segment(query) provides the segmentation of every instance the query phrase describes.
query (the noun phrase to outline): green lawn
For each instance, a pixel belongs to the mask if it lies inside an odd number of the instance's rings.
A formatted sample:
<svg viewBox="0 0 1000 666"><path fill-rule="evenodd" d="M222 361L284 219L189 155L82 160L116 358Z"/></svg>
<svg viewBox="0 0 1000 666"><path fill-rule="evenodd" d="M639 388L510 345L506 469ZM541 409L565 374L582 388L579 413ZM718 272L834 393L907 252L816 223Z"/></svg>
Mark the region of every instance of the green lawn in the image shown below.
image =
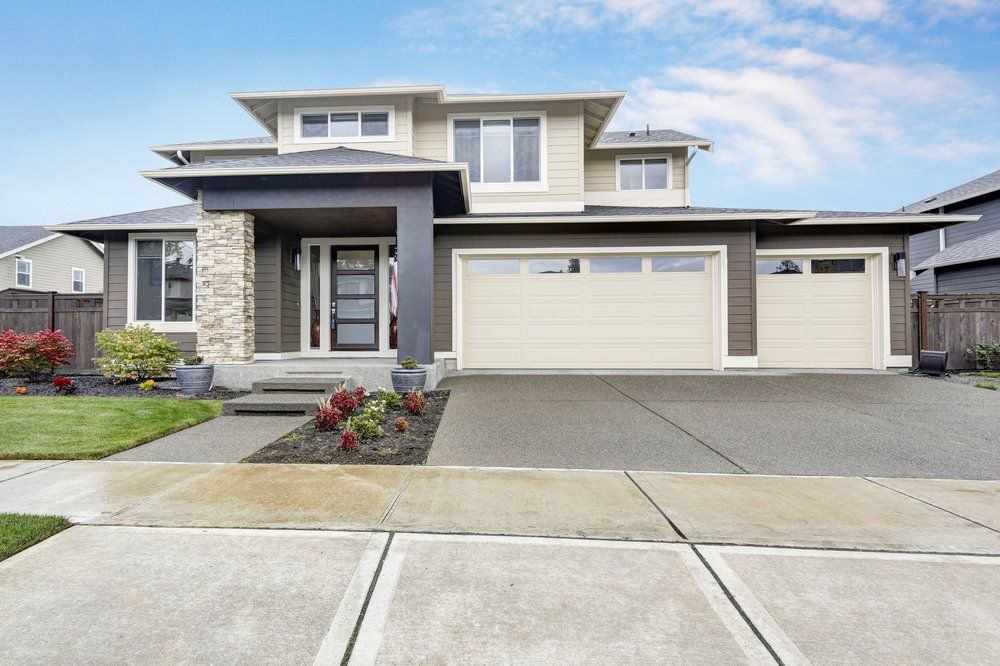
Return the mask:
<svg viewBox="0 0 1000 666"><path fill-rule="evenodd" d="M968 371L968 375L969 374L982 377L996 378L1000 378L1000 371Z"/></svg>
<svg viewBox="0 0 1000 666"><path fill-rule="evenodd" d="M162 398L35 397L0 397L0 459L95 459L107 456L218 416L221 411L221 401Z"/></svg>
<svg viewBox="0 0 1000 666"><path fill-rule="evenodd" d="M0 513L0 561L5 559L63 530L70 526L70 522L63 517L53 516Z"/></svg>

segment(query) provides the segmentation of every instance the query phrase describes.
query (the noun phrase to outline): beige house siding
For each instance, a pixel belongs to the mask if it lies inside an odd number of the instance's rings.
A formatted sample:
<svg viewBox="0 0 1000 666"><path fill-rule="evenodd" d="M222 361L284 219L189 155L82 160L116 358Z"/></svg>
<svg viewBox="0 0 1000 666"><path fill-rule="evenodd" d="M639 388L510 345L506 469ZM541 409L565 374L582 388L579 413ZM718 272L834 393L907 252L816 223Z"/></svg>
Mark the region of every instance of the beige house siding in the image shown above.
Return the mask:
<svg viewBox="0 0 1000 666"><path fill-rule="evenodd" d="M574 247L727 245L729 356L748 356L753 354L753 319L752 283L753 277L752 222L729 222L667 223L661 224L637 223L572 225L568 224L527 226L523 225L494 225L488 231L458 226L440 227L435 230L434 257L434 297L433 330L435 351L445 352L454 351L452 339L452 310L453 306L452 253L453 249L490 248L561 248Z"/></svg>
<svg viewBox="0 0 1000 666"><path fill-rule="evenodd" d="M414 106L413 121L413 156L444 161L448 160L448 116L458 114L472 117L485 114L500 114L516 112L544 112L546 117L546 163L547 191L477 194L473 186L472 204L509 203L582 202L582 177L581 151L583 131L580 112L580 101L561 102L531 102L483 104L430 104L418 103Z"/></svg>
<svg viewBox="0 0 1000 666"><path fill-rule="evenodd" d="M838 227L820 226L791 229L771 224L761 224L757 230L757 249L787 249L874 247L888 247L889 254L905 251L906 235L904 230L881 226L852 227L844 226ZM896 355L908 355L909 288L907 276L899 277L890 266L889 283L890 326L890 353Z"/></svg>
<svg viewBox="0 0 1000 666"><path fill-rule="evenodd" d="M103 291L103 259L100 252L89 242L72 236L60 235L59 237L21 251L16 254L32 261L32 281L29 289L41 291L53 291L63 293L72 293L72 268L82 268L85 272L84 292L89 293L98 293ZM13 255L0 259L0 290L8 288L19 287L16 283L16 261Z"/></svg>
<svg viewBox="0 0 1000 666"><path fill-rule="evenodd" d="M685 166L686 150L682 148L668 149L624 148L613 150L589 150L585 152L584 164L585 202L590 205L678 206L687 205L687 170ZM670 155L671 159L671 189L664 191L633 191L621 192L617 191L616 165L618 157L639 155L648 156Z"/></svg>
<svg viewBox="0 0 1000 666"><path fill-rule="evenodd" d="M412 155L411 118L412 96L391 96L322 98L291 100L281 100L278 124L278 154L327 149L341 145L352 148L406 155ZM368 107L384 107L390 106L394 107L395 133L392 141L340 141L332 139L328 142L295 143L295 109L300 108L312 108L339 107L345 110Z"/></svg>

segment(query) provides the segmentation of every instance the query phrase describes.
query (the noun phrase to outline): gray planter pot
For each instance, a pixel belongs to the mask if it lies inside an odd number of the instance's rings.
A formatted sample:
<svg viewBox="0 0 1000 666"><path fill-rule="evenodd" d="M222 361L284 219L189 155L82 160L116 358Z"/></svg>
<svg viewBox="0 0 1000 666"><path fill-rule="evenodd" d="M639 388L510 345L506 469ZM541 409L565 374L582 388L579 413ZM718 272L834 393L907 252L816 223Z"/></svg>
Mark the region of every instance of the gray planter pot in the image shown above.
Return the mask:
<svg viewBox="0 0 1000 666"><path fill-rule="evenodd" d="M181 365L174 368L180 391L186 395L192 395L207 392L211 390L214 376L214 365Z"/></svg>
<svg viewBox="0 0 1000 666"><path fill-rule="evenodd" d="M410 370L399 368L393 368L391 371L391 378L394 390L398 393L403 394L413 391L420 391L424 388L426 380L427 372L426 368L421 368Z"/></svg>

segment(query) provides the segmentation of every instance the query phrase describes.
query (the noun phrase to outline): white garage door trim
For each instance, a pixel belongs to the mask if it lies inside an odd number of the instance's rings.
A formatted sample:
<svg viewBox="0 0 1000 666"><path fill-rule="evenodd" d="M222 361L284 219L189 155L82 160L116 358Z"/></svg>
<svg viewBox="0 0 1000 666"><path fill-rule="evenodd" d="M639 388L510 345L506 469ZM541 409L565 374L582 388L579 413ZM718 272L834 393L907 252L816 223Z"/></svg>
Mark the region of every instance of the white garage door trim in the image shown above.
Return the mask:
<svg viewBox="0 0 1000 666"><path fill-rule="evenodd" d="M890 355L891 347L889 288L889 247L797 248L757 249L756 254L757 258L794 256L819 257L863 257L871 260L872 274L872 335L873 347L872 351L873 369L883 370L890 366L895 366L894 357Z"/></svg>
<svg viewBox="0 0 1000 666"><path fill-rule="evenodd" d="M475 256L516 257L531 255L559 255L578 254L588 256L607 254L701 255L707 257L712 279L713 311L713 369L722 370L728 343L728 314L727 247L723 245L695 245L689 246L590 247L498 248L474 248L452 249L452 345L456 352L456 369L463 370L463 311L462 261L466 258Z"/></svg>

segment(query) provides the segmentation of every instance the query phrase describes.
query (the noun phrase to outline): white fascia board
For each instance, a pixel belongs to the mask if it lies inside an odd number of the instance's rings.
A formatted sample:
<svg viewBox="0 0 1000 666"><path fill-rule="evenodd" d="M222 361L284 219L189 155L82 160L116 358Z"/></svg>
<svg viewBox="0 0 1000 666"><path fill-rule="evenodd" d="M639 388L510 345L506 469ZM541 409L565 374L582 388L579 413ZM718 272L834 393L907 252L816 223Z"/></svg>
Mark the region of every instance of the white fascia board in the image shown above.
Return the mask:
<svg viewBox="0 0 1000 666"><path fill-rule="evenodd" d="M514 94L467 94L451 95L445 94L443 103L448 104L498 102L566 101L577 101L591 99L618 99L618 104L627 95L627 91L601 91L597 92L538 93Z"/></svg>
<svg viewBox="0 0 1000 666"><path fill-rule="evenodd" d="M798 219L811 217L815 212L779 212L781 213L703 214L661 214L639 215L599 215L576 216L571 215L549 216L528 216L508 217L498 216L471 219L459 218L434 218L434 225L454 225L458 224L473 225L479 224L558 223L597 223L640 222L689 221L769 220Z"/></svg>
<svg viewBox="0 0 1000 666"><path fill-rule="evenodd" d="M62 233L68 233L86 231L137 231L160 230L180 230L197 229L197 222L189 223L137 224L118 224L88 225L65 225L45 226L46 230Z"/></svg>
<svg viewBox="0 0 1000 666"><path fill-rule="evenodd" d="M51 235L24 245L15 248L0 254L0 259L15 255L19 253L52 240L62 235L58 232ZM55 229L51 227L42 227L48 231L55 231Z"/></svg>
<svg viewBox="0 0 1000 666"><path fill-rule="evenodd" d="M840 217L829 218L829 217L805 219L787 224L791 226L827 225L856 224L895 224L944 223L951 224L979 220L982 215L954 215L932 214L917 216L912 215L902 216L888 214L884 216Z"/></svg>
<svg viewBox="0 0 1000 666"><path fill-rule="evenodd" d="M181 179L203 177L226 176L279 175L389 172L461 171L467 174L467 166L463 163L444 163L440 164L378 165L271 167L226 168L212 169L186 169L172 173L170 169L165 170L139 171L140 175L152 180L165 179Z"/></svg>
<svg viewBox="0 0 1000 666"><path fill-rule="evenodd" d="M635 149L643 149L648 148L653 149L687 147L695 147L710 152L714 152L714 142L710 141L671 141L667 142L657 142L653 143L649 142L635 143L600 143L592 145L590 149L595 150L612 150Z"/></svg>
<svg viewBox="0 0 1000 666"><path fill-rule="evenodd" d="M236 101L256 99L289 99L315 97L334 97L357 96L425 94L436 94L441 102L444 95L444 86L439 84L431 85L403 86L368 87L329 89L311 89L245 92L232 92L229 96Z"/></svg>
<svg viewBox="0 0 1000 666"><path fill-rule="evenodd" d="M253 149L254 150L266 150L271 149L277 151L277 142L273 143L255 143L237 144L233 143L227 144L172 144L156 146L149 146L150 150L158 153L162 152L173 153L178 150L191 151L212 151L239 150Z"/></svg>

